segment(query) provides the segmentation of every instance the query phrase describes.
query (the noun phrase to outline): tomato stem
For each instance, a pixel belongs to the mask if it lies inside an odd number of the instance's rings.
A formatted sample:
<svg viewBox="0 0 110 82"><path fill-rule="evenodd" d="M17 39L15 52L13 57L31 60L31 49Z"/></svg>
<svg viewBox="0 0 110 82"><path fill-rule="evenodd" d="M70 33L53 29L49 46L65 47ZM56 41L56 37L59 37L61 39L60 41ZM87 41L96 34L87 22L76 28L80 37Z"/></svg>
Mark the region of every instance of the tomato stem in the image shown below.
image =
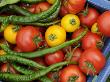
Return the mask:
<svg viewBox="0 0 110 82"><path fill-rule="evenodd" d="M103 41L98 41L96 44L97 48L100 48L101 49L104 45Z"/></svg>
<svg viewBox="0 0 110 82"><path fill-rule="evenodd" d="M75 25L76 23L75 19L71 19L70 22L70 24Z"/></svg>
<svg viewBox="0 0 110 82"><path fill-rule="evenodd" d="M38 44L42 41L42 38L39 36L40 34L38 36L34 36L33 40L36 45L39 46Z"/></svg>
<svg viewBox="0 0 110 82"><path fill-rule="evenodd" d="M67 81L70 82L74 82L80 77L76 76L70 76L69 80Z"/></svg>
<svg viewBox="0 0 110 82"><path fill-rule="evenodd" d="M15 26L11 29L15 30L13 31L16 32L20 29L20 26L18 25L13 25Z"/></svg>
<svg viewBox="0 0 110 82"><path fill-rule="evenodd" d="M88 68L89 68L87 75L88 75L89 71L92 70L93 74L93 76L96 71L95 67L94 66L91 62L87 61L85 63L87 67Z"/></svg>
<svg viewBox="0 0 110 82"><path fill-rule="evenodd" d="M53 41L58 38L56 36L55 34L51 34L48 36L49 40Z"/></svg>

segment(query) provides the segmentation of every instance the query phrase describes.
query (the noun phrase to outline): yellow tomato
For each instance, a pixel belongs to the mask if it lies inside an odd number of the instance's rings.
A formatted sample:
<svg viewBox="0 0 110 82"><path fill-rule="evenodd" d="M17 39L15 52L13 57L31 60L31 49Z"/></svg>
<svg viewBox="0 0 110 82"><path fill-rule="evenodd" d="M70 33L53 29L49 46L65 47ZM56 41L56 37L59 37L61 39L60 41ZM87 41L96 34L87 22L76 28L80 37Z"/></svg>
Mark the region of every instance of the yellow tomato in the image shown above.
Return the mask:
<svg viewBox="0 0 110 82"><path fill-rule="evenodd" d="M52 25L54 26L51 26L46 30L45 35L45 39L48 45L52 47L55 46L62 44L64 41L65 43L66 37L66 31L61 27L57 25Z"/></svg>
<svg viewBox="0 0 110 82"><path fill-rule="evenodd" d="M69 14L68 14L64 16L61 21L61 25L66 31L67 32L73 32L78 29L79 29L80 23L80 21L77 15Z"/></svg>
<svg viewBox="0 0 110 82"><path fill-rule="evenodd" d="M4 37L8 42L12 44L16 44L16 38L17 32L14 30L15 26L13 25L8 25L4 31Z"/></svg>
<svg viewBox="0 0 110 82"><path fill-rule="evenodd" d="M98 34L101 34L98 29L98 27L97 23L94 23L91 28L91 32Z"/></svg>
<svg viewBox="0 0 110 82"><path fill-rule="evenodd" d="M48 3L53 4L54 4L55 0L47 0Z"/></svg>

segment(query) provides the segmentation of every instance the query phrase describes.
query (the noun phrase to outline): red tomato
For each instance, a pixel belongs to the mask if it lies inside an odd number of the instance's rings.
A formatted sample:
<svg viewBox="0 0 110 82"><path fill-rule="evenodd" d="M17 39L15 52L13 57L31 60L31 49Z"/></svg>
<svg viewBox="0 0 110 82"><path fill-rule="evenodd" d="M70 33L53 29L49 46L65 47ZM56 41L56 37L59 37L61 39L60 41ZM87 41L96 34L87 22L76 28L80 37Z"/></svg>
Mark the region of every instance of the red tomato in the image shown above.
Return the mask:
<svg viewBox="0 0 110 82"><path fill-rule="evenodd" d="M43 58L41 57L37 57L32 60L42 65L46 66L46 64Z"/></svg>
<svg viewBox="0 0 110 82"><path fill-rule="evenodd" d="M19 52L23 52L20 48L16 46L14 49L14 51Z"/></svg>
<svg viewBox="0 0 110 82"><path fill-rule="evenodd" d="M109 23L110 15L110 11L106 11L101 15L100 15L97 21L98 25L99 31L106 36L110 37L110 21Z"/></svg>
<svg viewBox="0 0 110 82"><path fill-rule="evenodd" d="M64 0L64 2L63 2L65 7L67 8L68 12L74 14L78 13L83 9L86 2L86 0Z"/></svg>
<svg viewBox="0 0 110 82"><path fill-rule="evenodd" d="M45 57L44 58L47 65L51 65L56 63L61 62L64 60L64 53L60 50L58 51L57 52L45 55Z"/></svg>
<svg viewBox="0 0 110 82"><path fill-rule="evenodd" d="M64 15L68 14L68 12L66 8L64 8L66 7L62 5L60 9L60 13L59 13L61 17L66 16Z"/></svg>
<svg viewBox="0 0 110 82"><path fill-rule="evenodd" d="M60 81L59 82L86 82L86 76L82 73L77 65L70 65L66 67L61 70L59 75L60 79ZM75 80L76 81L74 81L74 80Z"/></svg>
<svg viewBox="0 0 110 82"><path fill-rule="evenodd" d="M90 49L86 49L82 54L79 61L79 66L82 71L86 74L93 75L93 74L97 74L101 71L105 64L106 60L104 56L101 51L96 48L88 48Z"/></svg>
<svg viewBox="0 0 110 82"><path fill-rule="evenodd" d="M37 4L33 4L31 5L27 8L30 12L34 13L38 13L48 10L50 8L50 4L47 2L41 2Z"/></svg>
<svg viewBox="0 0 110 82"><path fill-rule="evenodd" d="M31 13L35 13L36 9L36 4L32 4L34 5L29 6L29 8L27 8L29 12L30 11Z"/></svg>
<svg viewBox="0 0 110 82"><path fill-rule="evenodd" d="M79 29L74 32L73 31L72 38L73 39L74 39L78 37L84 30L84 28L80 27L79 28Z"/></svg>
<svg viewBox="0 0 110 82"><path fill-rule="evenodd" d="M96 22L99 15L98 11L96 9L92 8L88 8L88 11L84 10L86 13L82 14L79 15L80 20L82 25L85 25L89 27L90 29L92 25Z"/></svg>
<svg viewBox="0 0 110 82"><path fill-rule="evenodd" d="M9 71L11 73L17 73L17 71L15 71L15 70L10 64L8 69L8 65L9 64L5 63L1 65L0 70L2 72L8 72Z"/></svg>
<svg viewBox="0 0 110 82"><path fill-rule="evenodd" d="M59 82L59 73L57 72L50 72L47 74L48 78L49 78L53 81L51 82Z"/></svg>
<svg viewBox="0 0 110 82"><path fill-rule="evenodd" d="M96 34L92 33L93 32L89 32L82 38L81 42L82 40L82 47L83 49L87 49L91 47L97 48L96 47L100 48L104 45L100 43L102 43L101 38L101 37Z"/></svg>
<svg viewBox="0 0 110 82"><path fill-rule="evenodd" d="M27 26L22 28L18 31L16 39L16 42L18 47L24 52L32 52L33 51L41 45L42 41L42 36L39 30L35 28L32 26Z"/></svg>
<svg viewBox="0 0 110 82"><path fill-rule="evenodd" d="M36 6L35 13L39 13L47 10L50 8L50 4L47 2L40 2L42 3L38 3Z"/></svg>
<svg viewBox="0 0 110 82"><path fill-rule="evenodd" d="M77 62L78 62L82 53L82 50L79 48L74 49L76 50L72 49L74 50L72 54L72 58L71 61L73 61L74 63L74 61Z"/></svg>

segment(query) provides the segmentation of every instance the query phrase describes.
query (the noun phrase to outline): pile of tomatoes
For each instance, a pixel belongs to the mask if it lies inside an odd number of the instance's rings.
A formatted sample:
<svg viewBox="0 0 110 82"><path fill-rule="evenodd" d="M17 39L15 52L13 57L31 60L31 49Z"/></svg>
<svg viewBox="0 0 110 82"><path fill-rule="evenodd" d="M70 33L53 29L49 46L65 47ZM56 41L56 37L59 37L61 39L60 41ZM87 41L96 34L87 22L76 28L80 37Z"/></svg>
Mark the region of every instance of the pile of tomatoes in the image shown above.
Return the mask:
<svg viewBox="0 0 110 82"><path fill-rule="evenodd" d="M62 3L58 18L61 18L61 23L47 27L26 26L19 26L11 25L11 24L7 26L3 33L1 33L1 42L7 43L11 46L14 51L19 52L32 52L45 48L54 47L60 45L65 42L69 40L74 39L80 35L84 30L85 28L83 27L88 27L88 31L86 35L78 42L74 44L63 49L53 53L47 54L43 57L38 57L31 60L38 62L43 65L48 66L59 62L66 61L76 62L78 64L74 65L72 64L64 67L59 68L59 70L55 72L51 72L46 75L54 81L52 82L86 82L87 78L88 75L92 75L91 76L99 74L100 72L103 68L105 66L106 60L101 50L104 45L104 44L103 40L104 36L110 37L110 31L109 33L110 28L110 24L108 20L110 19L110 11L107 11L101 14L94 8L89 7L84 4L86 4L86 0L62 0ZM39 13L45 11L53 4L55 0L47 0L46 2L42 2L37 4L34 4L26 8L32 13ZM8 69L9 64L5 64L1 65L1 71L7 71ZM10 68L13 73L17 73L16 72L12 67ZM24 4L21 4L22 7L26 7L28 5ZM3 50L0 50L0 54L4 54Z"/></svg>

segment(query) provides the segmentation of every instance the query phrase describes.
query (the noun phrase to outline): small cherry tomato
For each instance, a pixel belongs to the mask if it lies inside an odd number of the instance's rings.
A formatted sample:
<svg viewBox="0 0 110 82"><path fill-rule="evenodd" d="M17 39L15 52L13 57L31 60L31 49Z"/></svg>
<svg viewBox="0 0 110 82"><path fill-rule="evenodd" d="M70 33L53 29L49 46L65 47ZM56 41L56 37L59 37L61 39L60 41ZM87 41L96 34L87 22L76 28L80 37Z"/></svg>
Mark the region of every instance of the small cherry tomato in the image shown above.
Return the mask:
<svg viewBox="0 0 110 82"><path fill-rule="evenodd" d="M62 44L64 41L65 43L66 37L66 31L61 27L57 25L52 25L54 26L51 26L46 30L45 35L45 39L48 45L52 47L55 46Z"/></svg>
<svg viewBox="0 0 110 82"><path fill-rule="evenodd" d="M32 26L26 26L24 27L23 27L18 31L16 40L17 44L18 47L24 52L29 52L33 51L38 48L39 48L40 44L41 46L42 40L42 36L39 30Z"/></svg>
<svg viewBox="0 0 110 82"><path fill-rule="evenodd" d="M59 74L60 80L59 82L86 82L86 76L81 72L80 68L76 65L68 65L68 66L62 69Z"/></svg>
<svg viewBox="0 0 110 82"><path fill-rule="evenodd" d="M82 48L85 49L92 47L95 48L97 47L100 48L103 46L103 43L100 36L98 36L98 35L91 32L89 32L82 38L81 43L82 41Z"/></svg>
<svg viewBox="0 0 110 82"><path fill-rule="evenodd" d="M69 14L68 14L64 16L61 21L61 25L66 31L67 32L73 32L78 29L79 29L80 23L80 21L77 15Z"/></svg>
<svg viewBox="0 0 110 82"><path fill-rule="evenodd" d="M79 60L79 66L82 71L86 74L89 75L87 74L91 75L94 75L99 73L103 68L106 62L106 60L104 56L100 50L96 48L88 48L90 49L86 49L82 54Z"/></svg>
<svg viewBox="0 0 110 82"><path fill-rule="evenodd" d="M105 36L110 37L110 21L109 23L110 15L110 11L106 11L100 15L97 20L98 27L100 32L105 35Z"/></svg>
<svg viewBox="0 0 110 82"><path fill-rule="evenodd" d="M61 62L64 60L64 53L60 50L61 51L57 51L57 52L45 55L45 57L44 58L47 65L51 65L56 63Z"/></svg>
<svg viewBox="0 0 110 82"><path fill-rule="evenodd" d="M63 3L65 7L66 7L69 13L73 14L77 14L78 13L83 9L86 2L86 0L63 0Z"/></svg>
<svg viewBox="0 0 110 82"><path fill-rule="evenodd" d="M35 13L40 13L49 9L50 8L50 4L47 2L42 2L37 4L35 9Z"/></svg>
<svg viewBox="0 0 110 82"><path fill-rule="evenodd" d="M85 25L89 27L90 29L92 25L96 22L99 15L98 11L96 9L92 8L87 8L89 9L85 9L84 12L85 13L80 14L79 17L82 25Z"/></svg>

